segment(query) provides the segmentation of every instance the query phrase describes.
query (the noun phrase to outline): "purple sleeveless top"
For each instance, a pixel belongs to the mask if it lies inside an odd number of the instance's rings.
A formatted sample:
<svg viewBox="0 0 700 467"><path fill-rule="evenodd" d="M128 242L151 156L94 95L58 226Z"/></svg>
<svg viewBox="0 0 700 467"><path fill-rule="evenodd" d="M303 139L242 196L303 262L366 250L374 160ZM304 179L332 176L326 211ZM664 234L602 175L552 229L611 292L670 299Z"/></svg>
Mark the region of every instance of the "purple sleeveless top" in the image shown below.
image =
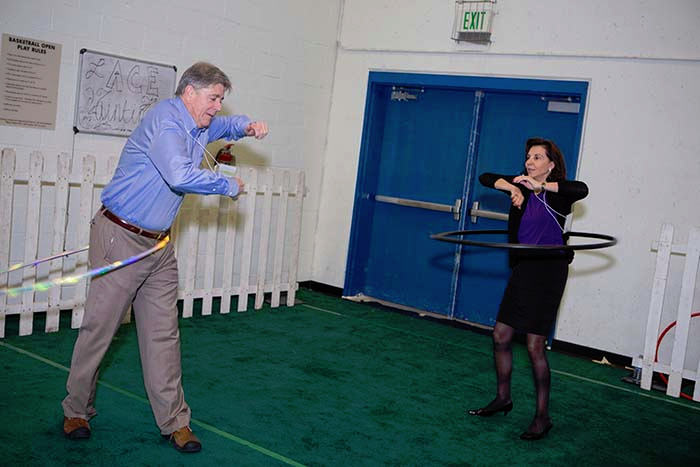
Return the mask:
<svg viewBox="0 0 700 467"><path fill-rule="evenodd" d="M548 212L542 200L542 194L538 197L534 192L529 194L529 198L519 226L518 239L519 243L526 244L549 245L563 245L562 233L559 225L555 218L556 214ZM533 199L536 197L540 199Z"/></svg>

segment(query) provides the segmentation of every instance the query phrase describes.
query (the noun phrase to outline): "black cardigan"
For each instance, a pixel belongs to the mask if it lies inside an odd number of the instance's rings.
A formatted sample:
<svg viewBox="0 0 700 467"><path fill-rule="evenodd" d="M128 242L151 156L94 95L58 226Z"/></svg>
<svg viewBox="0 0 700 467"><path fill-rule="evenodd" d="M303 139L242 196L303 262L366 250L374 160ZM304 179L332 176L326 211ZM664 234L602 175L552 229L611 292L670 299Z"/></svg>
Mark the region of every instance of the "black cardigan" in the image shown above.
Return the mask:
<svg viewBox="0 0 700 467"><path fill-rule="evenodd" d="M588 196L588 187L584 182L572 180L559 180L558 185L558 192L546 192L546 202L551 208L563 215L570 214L573 203ZM525 198L519 209L511 204L508 222L508 242L513 243L518 243L518 234L521 220L532 191L521 184L513 183L513 179L518 175L507 175L491 173L484 173L479 176L480 183L486 187L495 188L496 181L501 178L519 188ZM561 255L561 250L541 250L539 251L510 249L510 260L511 268L519 258L530 257L548 257ZM573 258L573 250L565 250L569 263ZM561 227L564 228L565 219L555 215ZM566 235L562 235L562 240L565 245L568 239ZM506 190L499 190L509 194Z"/></svg>

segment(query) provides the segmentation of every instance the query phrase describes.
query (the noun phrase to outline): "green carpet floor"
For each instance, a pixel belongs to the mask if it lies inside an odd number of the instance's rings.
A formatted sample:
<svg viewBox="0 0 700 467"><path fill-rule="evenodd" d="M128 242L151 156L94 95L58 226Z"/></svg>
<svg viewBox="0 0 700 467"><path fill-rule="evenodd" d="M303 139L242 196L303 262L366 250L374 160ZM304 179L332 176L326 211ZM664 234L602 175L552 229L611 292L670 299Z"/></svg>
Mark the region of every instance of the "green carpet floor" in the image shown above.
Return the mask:
<svg viewBox="0 0 700 467"><path fill-rule="evenodd" d="M424 319L347 301L302 289L298 306L181 319L184 388L193 413L192 427L203 443L202 453L186 455L176 452L160 436L144 394L134 324L122 326L103 365L97 399L98 416L91 421L93 433L88 441L69 441L62 436L60 400L65 396L65 383L76 330L70 330L66 316L59 333L43 334L37 322L37 334L19 338L9 316L7 338L0 340L0 414L5 424L0 433L0 465L219 465L427 466L432 465L565 465L570 466L635 465L700 465L700 404L645 391L620 381L627 371L551 351L552 387L551 413L554 426L548 437L535 443L518 440L534 413L534 390L525 347L515 345L513 385L514 410L506 417L481 418L465 416L465 409L479 407L492 398L494 384L490 336Z"/></svg>

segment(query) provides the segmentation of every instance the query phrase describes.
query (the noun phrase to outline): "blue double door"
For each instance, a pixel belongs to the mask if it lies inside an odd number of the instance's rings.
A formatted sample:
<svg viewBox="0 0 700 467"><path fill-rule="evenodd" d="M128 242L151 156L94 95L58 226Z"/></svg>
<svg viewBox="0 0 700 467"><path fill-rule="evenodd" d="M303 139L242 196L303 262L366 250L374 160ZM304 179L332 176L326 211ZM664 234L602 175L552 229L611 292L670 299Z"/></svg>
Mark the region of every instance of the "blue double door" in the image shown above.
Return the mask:
<svg viewBox="0 0 700 467"><path fill-rule="evenodd" d="M363 296L452 318L490 326L494 324L501 296L509 274L506 250L463 246L431 240L430 234L459 230L505 229L510 200L506 195L479 185L478 175L484 172L517 173L523 169L525 140L537 135L554 140L564 153L570 178L575 178L587 84L581 82L370 73L365 118L344 292L346 296ZM503 236L490 238L495 241L506 241Z"/></svg>

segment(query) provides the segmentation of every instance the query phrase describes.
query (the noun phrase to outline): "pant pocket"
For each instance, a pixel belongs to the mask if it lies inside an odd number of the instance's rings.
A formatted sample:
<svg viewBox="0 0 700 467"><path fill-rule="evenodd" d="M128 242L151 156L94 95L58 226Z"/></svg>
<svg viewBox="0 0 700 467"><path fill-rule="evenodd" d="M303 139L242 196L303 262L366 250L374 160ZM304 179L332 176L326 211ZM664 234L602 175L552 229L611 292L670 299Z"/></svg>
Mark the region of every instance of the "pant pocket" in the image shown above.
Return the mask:
<svg viewBox="0 0 700 467"><path fill-rule="evenodd" d="M111 235L104 235L103 246L104 253L103 257L106 263L110 263L116 260L112 256L116 241L115 237ZM107 232L104 233L107 234Z"/></svg>

